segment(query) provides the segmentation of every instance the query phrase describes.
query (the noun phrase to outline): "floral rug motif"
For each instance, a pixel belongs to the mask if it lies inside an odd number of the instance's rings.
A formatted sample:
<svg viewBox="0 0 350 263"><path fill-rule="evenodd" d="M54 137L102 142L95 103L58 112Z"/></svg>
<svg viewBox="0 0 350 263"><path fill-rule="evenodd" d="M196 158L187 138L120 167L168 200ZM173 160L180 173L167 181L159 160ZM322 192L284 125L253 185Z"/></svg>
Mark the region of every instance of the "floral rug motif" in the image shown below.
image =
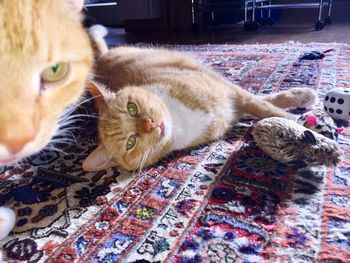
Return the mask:
<svg viewBox="0 0 350 263"><path fill-rule="evenodd" d="M0 167L0 204L13 208L17 215L16 227L8 238L0 242L0 262L131 262L135 263L160 262L192 263L201 262L350 262L350 128L346 127L345 132L338 141L344 151L344 161L335 169L321 166L297 171L290 169L267 156L257 147L250 134L254 121L247 119L235 125L225 138L206 146L188 151L174 153L154 167L137 174L132 175L116 168L96 173L87 173L81 170L82 161L96 145L96 123L93 118L83 117L83 121L76 124L72 137L77 142L70 145L62 143L54 145L56 150L47 149L18 166ZM278 45L227 45L181 46L176 48L194 54L204 63L213 67L231 81L254 93L267 94L295 87L305 87L317 90L320 100L328 90L334 87L350 88L350 46L341 44L304 44L287 43ZM299 60L300 55L311 50L323 51L334 48L321 60ZM84 114L92 111L92 103L88 102L79 107L76 114Z"/></svg>

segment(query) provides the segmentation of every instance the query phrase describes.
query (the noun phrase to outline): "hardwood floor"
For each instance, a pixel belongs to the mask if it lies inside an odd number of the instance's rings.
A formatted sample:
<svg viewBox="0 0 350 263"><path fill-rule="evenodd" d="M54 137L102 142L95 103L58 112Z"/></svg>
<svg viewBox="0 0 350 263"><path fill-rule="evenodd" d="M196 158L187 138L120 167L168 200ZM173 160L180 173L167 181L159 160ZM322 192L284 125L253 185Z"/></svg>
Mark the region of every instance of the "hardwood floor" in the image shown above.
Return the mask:
<svg viewBox="0 0 350 263"><path fill-rule="evenodd" d="M304 23L279 23L272 26L266 26L261 28L257 31L244 31L241 25L233 25L229 27L212 29L196 34L189 32L176 32L160 33L156 32L144 33L127 33L122 29L111 29L107 39L108 43L113 45L120 44L151 43L150 44L211 44L254 44L259 43L263 44L272 43L281 43L289 41L293 41L305 43L316 42L330 43L331 42L346 43L350 44L350 22L335 22L321 31L315 31L312 22Z"/></svg>
<svg viewBox="0 0 350 263"><path fill-rule="evenodd" d="M314 31L315 20L317 16L317 12L309 13L305 11L294 10L284 14L281 19L271 26L265 26L256 31L243 31L243 24L228 25L205 30L197 34L193 34L190 32L171 32L127 33L121 28L111 29L107 39L108 43L113 45L120 44L133 44L137 43L162 44L221 44L253 44L260 43L264 44L271 43L280 43L290 41L295 41L304 43L317 42L329 43L331 42L346 43L350 44L350 2L343 5L338 5L332 15L333 23L321 31Z"/></svg>

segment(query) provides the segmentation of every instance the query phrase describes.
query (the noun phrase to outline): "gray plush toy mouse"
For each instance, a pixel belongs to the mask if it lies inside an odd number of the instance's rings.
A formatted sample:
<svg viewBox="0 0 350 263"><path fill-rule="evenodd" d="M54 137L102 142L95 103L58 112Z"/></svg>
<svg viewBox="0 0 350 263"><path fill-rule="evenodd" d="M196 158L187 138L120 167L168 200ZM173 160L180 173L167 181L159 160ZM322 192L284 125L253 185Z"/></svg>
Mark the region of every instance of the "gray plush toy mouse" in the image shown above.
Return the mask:
<svg viewBox="0 0 350 263"><path fill-rule="evenodd" d="M291 120L278 117L271 117L259 121L252 131L252 134L257 144L263 151L274 159L294 168L299 168L316 165L336 166L341 160L342 152L338 145L335 141L313 131Z"/></svg>

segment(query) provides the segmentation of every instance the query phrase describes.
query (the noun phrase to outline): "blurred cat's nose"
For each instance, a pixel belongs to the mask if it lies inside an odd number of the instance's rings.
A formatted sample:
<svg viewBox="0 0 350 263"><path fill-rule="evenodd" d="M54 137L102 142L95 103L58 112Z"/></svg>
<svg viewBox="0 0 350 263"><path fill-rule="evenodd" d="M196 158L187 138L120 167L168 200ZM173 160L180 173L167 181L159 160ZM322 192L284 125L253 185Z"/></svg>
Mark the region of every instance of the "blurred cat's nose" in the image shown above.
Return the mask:
<svg viewBox="0 0 350 263"><path fill-rule="evenodd" d="M24 136L24 137L12 139L13 138L4 140L1 139L0 143L4 145L8 150L11 154L15 154L19 152L23 149L26 144L33 140L35 136Z"/></svg>
<svg viewBox="0 0 350 263"><path fill-rule="evenodd" d="M143 117L143 118L139 120L137 127L139 132L144 132L149 133L154 129L157 127L154 123L152 119L148 117Z"/></svg>
<svg viewBox="0 0 350 263"><path fill-rule="evenodd" d="M0 144L6 147L7 149L11 154L15 154L19 152L24 148L26 144L34 140L36 133L37 132L32 129L27 130L23 129L8 129L4 130L0 129Z"/></svg>

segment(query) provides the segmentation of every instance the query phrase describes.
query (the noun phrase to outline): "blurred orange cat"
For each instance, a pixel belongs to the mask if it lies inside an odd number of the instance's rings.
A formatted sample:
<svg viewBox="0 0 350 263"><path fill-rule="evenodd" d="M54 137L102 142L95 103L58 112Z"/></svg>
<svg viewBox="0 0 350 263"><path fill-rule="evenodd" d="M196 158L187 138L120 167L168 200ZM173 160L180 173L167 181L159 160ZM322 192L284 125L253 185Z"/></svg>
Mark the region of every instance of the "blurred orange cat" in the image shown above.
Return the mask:
<svg viewBox="0 0 350 263"><path fill-rule="evenodd" d="M92 66L92 51L89 38L81 24L81 17L79 13L83 5L83 0L0 0L0 94L0 166L11 164L40 151L46 146L59 128L59 123L65 123L64 114L68 107L76 103L83 93L86 80ZM0 207L0 240L8 235L14 224L15 216L12 210Z"/></svg>

